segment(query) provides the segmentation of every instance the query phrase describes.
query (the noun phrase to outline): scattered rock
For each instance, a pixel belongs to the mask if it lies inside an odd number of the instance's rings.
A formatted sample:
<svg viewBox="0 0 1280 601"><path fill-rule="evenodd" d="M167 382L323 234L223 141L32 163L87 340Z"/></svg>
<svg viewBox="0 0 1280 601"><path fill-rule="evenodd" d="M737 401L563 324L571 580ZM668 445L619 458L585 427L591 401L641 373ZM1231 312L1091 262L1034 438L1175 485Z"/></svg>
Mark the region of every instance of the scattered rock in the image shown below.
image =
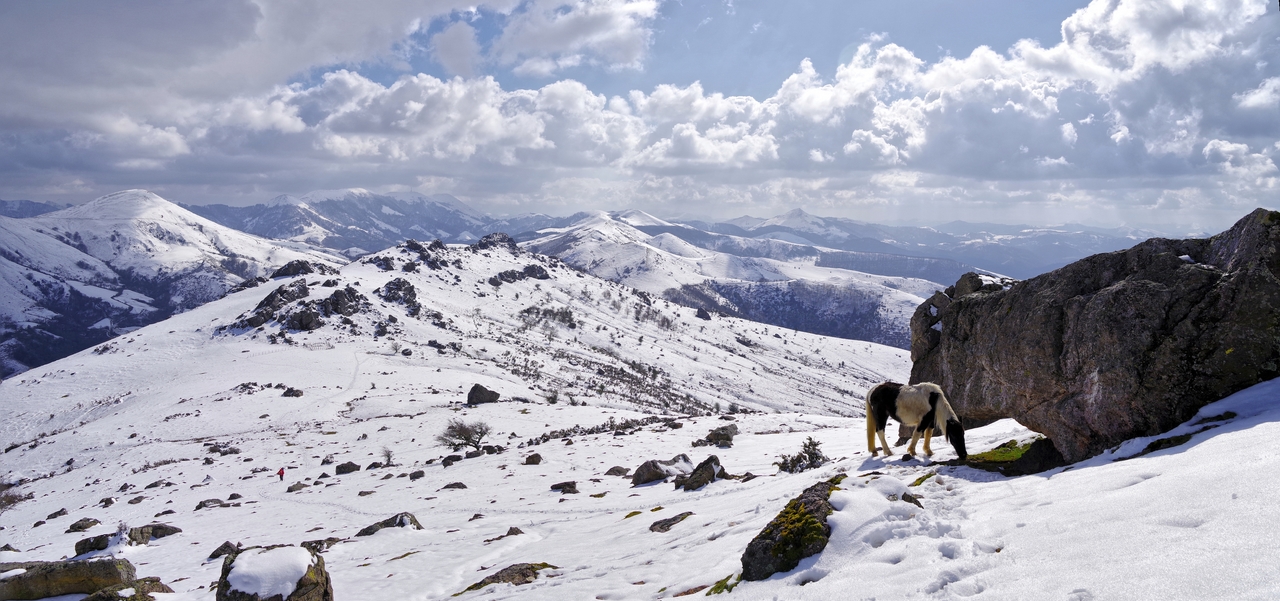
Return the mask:
<svg viewBox="0 0 1280 601"><path fill-rule="evenodd" d="M115 497L105 497L98 502L99 506L104 508L112 506L115 502Z"/></svg>
<svg viewBox="0 0 1280 601"><path fill-rule="evenodd" d="M67 509L63 508L50 514L45 519L50 520L67 515L68 513Z"/></svg>
<svg viewBox="0 0 1280 601"><path fill-rule="evenodd" d="M109 547L113 534L104 534L83 539L75 543L75 555L78 556L95 551L105 550Z"/></svg>
<svg viewBox="0 0 1280 601"><path fill-rule="evenodd" d="M790 571L798 565L800 560L818 553L825 549L832 528L827 524L827 518L834 510L827 499L835 485L824 481L811 486L789 502L783 510L749 543L741 559L743 569L742 580L755 581L762 580L776 573Z"/></svg>
<svg viewBox="0 0 1280 601"><path fill-rule="evenodd" d="M706 446L713 445L722 448L728 448L732 447L733 439L739 431L737 424L729 424L712 430L702 439L694 441L693 446Z"/></svg>
<svg viewBox="0 0 1280 601"><path fill-rule="evenodd" d="M365 469L368 470L379 469L385 466L382 464L384 463L375 461L369 464Z"/></svg>
<svg viewBox="0 0 1280 601"><path fill-rule="evenodd" d="M153 523L143 526L129 529L127 536L129 541L138 545L145 545L154 539L158 539L173 535L182 532L181 529L171 525L160 523Z"/></svg>
<svg viewBox="0 0 1280 601"><path fill-rule="evenodd" d="M340 464L335 467L335 475L343 475L355 472L360 470L360 466L353 462L350 461Z"/></svg>
<svg viewBox="0 0 1280 601"><path fill-rule="evenodd" d="M578 494L579 492L576 486L576 481L566 481L551 485L550 489L554 491L559 491L563 494Z"/></svg>
<svg viewBox="0 0 1280 601"><path fill-rule="evenodd" d="M297 482L287 487L287 492L291 493L296 492L309 487L309 485L305 483L301 482Z"/></svg>
<svg viewBox="0 0 1280 601"><path fill-rule="evenodd" d="M369 495L375 494L376 491L368 490L364 490L366 491L359 491L358 493L358 497L371 496Z"/></svg>
<svg viewBox="0 0 1280 601"><path fill-rule="evenodd" d="M1076 462L1135 437L1162 433L1192 418L1201 407L1256 383L1280 376L1280 323L1275 320L1275 307L1280 306L1280 213L1258 208L1222 233L1207 239L1151 239L1124 251L1093 255L1049 273L1008 286L983 284L975 290L977 275L963 277L949 294L937 293L918 308L911 320L912 382L938 382L969 428L1007 417L1047 436L1067 462Z"/></svg>
<svg viewBox="0 0 1280 601"><path fill-rule="evenodd" d="M282 394L283 397L303 397L303 391L292 387L288 387ZM316 329L314 328L297 328L306 330L309 329Z"/></svg>
<svg viewBox="0 0 1280 601"><path fill-rule="evenodd" d="M511 565L497 572L466 588L463 592L479 590L491 584L506 583L519 586L536 581L538 571L545 569L558 569L557 566L546 563L521 563Z"/></svg>
<svg viewBox="0 0 1280 601"><path fill-rule="evenodd" d="M140 504L147 497L140 495L131 499L126 503L133 505Z"/></svg>
<svg viewBox="0 0 1280 601"><path fill-rule="evenodd" d="M477 449L478 450L467 451L464 456L468 459L476 458L484 455L485 454L483 450Z"/></svg>
<svg viewBox="0 0 1280 601"><path fill-rule="evenodd" d="M455 463L459 461L463 460L463 456L454 454L444 457L441 461L441 465L446 468Z"/></svg>
<svg viewBox="0 0 1280 601"><path fill-rule="evenodd" d="M322 556L308 549L289 546L277 546L273 547L252 547L243 549L235 554L229 554L224 558L221 575L218 581L215 601L333 601L332 585ZM237 562L253 562L258 556L276 553L289 553L289 549L303 550L311 556L310 564L296 582L292 593L282 599L279 594L267 599L262 599L257 595L234 590L229 580ZM263 563L291 563L290 561L276 562L271 559L264 559Z"/></svg>
<svg viewBox="0 0 1280 601"><path fill-rule="evenodd" d="M721 465L717 456L711 455L687 475L677 475L674 481L676 488L683 488L687 491L693 491L703 487L719 478L726 478L728 474Z"/></svg>
<svg viewBox="0 0 1280 601"><path fill-rule="evenodd" d="M215 499L207 499L202 501L197 504L194 510L199 510L204 508L215 507L224 507L228 505L220 499L213 498Z"/></svg>
<svg viewBox="0 0 1280 601"><path fill-rule="evenodd" d="M325 552L334 545L344 540L336 537L328 537L324 539L311 540L300 543L301 546L310 550L318 554Z"/></svg>
<svg viewBox="0 0 1280 601"><path fill-rule="evenodd" d="M687 455L679 454L669 461L657 460L649 460L640 465L635 471L632 477L632 484L635 486L665 479L670 476L690 473L693 469L693 465Z"/></svg>
<svg viewBox="0 0 1280 601"><path fill-rule="evenodd" d="M609 476L617 476L626 477L630 472L629 468L627 468L620 466L613 466L606 471L604 475Z"/></svg>
<svg viewBox="0 0 1280 601"><path fill-rule="evenodd" d="M65 532L67 533L78 532L83 532L101 523L100 521L94 518L89 518L85 517L78 520L71 525L69 527Z"/></svg>
<svg viewBox="0 0 1280 601"><path fill-rule="evenodd" d="M425 471L421 470L417 470L412 472L408 476L411 481L415 481L424 477L425 477Z"/></svg>
<svg viewBox="0 0 1280 601"><path fill-rule="evenodd" d="M460 482L453 482L443 486L442 489L465 489L468 487L464 483Z"/></svg>
<svg viewBox="0 0 1280 601"><path fill-rule="evenodd" d="M649 531L663 533L667 532L675 525L681 522L693 514L693 512L684 512L675 516L657 521L650 525Z"/></svg>
<svg viewBox="0 0 1280 601"><path fill-rule="evenodd" d="M22 568L26 571L0 580L0 599L38 599L76 594L92 594L102 589L132 582L136 579L135 567L126 559L92 559L42 562L0 563L0 573Z"/></svg>
<svg viewBox="0 0 1280 601"><path fill-rule="evenodd" d="M523 465L539 465L542 461L542 456L537 453L533 453L525 458Z"/></svg>
<svg viewBox="0 0 1280 601"><path fill-rule="evenodd" d="M239 550L239 545L233 544L229 541L226 541L220 545L209 555L208 559L212 560L228 554L236 554Z"/></svg>
<svg viewBox="0 0 1280 601"><path fill-rule="evenodd" d="M497 402L500 397L499 393L489 390L477 383L470 390L467 397L467 405L475 405Z"/></svg>
<svg viewBox="0 0 1280 601"><path fill-rule="evenodd" d="M710 320L711 316L705 309L700 307L697 310L695 314L696 318L704 320Z"/></svg>
<svg viewBox="0 0 1280 601"><path fill-rule="evenodd" d="M7 543L0 547L0 552L13 552L17 553L22 551Z"/></svg>
<svg viewBox="0 0 1280 601"><path fill-rule="evenodd" d="M173 509L167 509L155 514L155 518L161 517L165 515L170 515L176 513Z"/></svg>
<svg viewBox="0 0 1280 601"><path fill-rule="evenodd" d="M358 532L355 536L369 536L384 528L395 527L411 527L416 530L423 530L421 525L413 514L406 512L401 512L389 518L366 527Z"/></svg>
<svg viewBox="0 0 1280 601"><path fill-rule="evenodd" d="M150 593L174 593L173 589L162 583L158 577L145 577L133 581L104 588L85 598L80 601L156 601ZM131 590L132 594L122 596L121 592Z"/></svg>
<svg viewBox="0 0 1280 601"><path fill-rule="evenodd" d="M485 540L484 542L487 543L499 540L506 537L520 535L524 534L522 530L517 527L513 526L504 534L497 537Z"/></svg>

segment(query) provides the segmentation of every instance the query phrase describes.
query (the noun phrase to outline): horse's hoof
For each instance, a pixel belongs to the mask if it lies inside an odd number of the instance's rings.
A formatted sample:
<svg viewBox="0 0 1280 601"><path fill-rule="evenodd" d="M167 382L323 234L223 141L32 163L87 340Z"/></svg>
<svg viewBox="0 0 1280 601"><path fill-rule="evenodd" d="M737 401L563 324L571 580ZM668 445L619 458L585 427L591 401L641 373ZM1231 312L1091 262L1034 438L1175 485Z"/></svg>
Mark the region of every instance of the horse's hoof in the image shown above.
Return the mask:
<svg viewBox="0 0 1280 601"><path fill-rule="evenodd" d="M904 454L902 457L901 461L906 462L914 460L914 456L911 454Z"/></svg>

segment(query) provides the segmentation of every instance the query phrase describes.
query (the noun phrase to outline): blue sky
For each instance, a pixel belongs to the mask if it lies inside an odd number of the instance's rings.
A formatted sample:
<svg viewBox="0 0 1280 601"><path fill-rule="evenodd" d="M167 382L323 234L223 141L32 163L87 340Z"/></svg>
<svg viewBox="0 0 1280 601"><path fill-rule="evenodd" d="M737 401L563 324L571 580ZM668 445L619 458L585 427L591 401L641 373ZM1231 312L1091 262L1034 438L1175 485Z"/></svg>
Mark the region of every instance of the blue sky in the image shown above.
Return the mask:
<svg viewBox="0 0 1280 601"><path fill-rule="evenodd" d="M1256 206L1275 206L1280 180L1280 14L1265 0L824 1L498 0L477 5L447 0L393 0L355 5L238 0L198 2L49 2L0 4L0 76L10 89L0 100L0 198L79 202L123 188L147 188L179 202L253 204L280 194L344 187L454 194L481 210L498 214L634 208L669 217L729 218L745 214L768 216L793 209L879 222L929 224L955 220L1149 226L1172 232L1219 230Z"/></svg>

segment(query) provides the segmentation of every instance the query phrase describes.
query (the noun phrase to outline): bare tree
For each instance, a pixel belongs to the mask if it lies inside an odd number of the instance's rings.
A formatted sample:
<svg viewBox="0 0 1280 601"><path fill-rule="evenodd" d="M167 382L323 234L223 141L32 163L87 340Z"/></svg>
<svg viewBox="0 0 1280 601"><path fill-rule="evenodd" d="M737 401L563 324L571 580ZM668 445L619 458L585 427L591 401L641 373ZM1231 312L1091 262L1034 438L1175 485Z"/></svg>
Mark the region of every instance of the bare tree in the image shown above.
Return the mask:
<svg viewBox="0 0 1280 601"><path fill-rule="evenodd" d="M388 446L384 446L381 451L382 456L384 459L384 467L388 467L393 466L393 452Z"/></svg>
<svg viewBox="0 0 1280 601"><path fill-rule="evenodd" d="M456 450L469 445L478 451L483 447L483 439L490 433L491 429L489 425L483 422L466 423L458 419L451 419L443 433L437 436L435 440L440 444L451 447Z"/></svg>

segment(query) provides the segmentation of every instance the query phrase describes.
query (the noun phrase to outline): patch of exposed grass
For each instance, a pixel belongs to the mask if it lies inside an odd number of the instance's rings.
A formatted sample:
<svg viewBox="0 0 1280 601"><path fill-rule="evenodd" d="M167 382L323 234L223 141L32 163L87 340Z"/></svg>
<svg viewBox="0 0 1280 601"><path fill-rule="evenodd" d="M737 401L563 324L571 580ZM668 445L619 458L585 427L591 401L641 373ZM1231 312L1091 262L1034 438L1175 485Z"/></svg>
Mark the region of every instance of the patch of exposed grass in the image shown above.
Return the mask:
<svg viewBox="0 0 1280 601"><path fill-rule="evenodd" d="M630 512L624 516L624 520L634 516L642 514L644 512L637 510Z"/></svg>
<svg viewBox="0 0 1280 601"><path fill-rule="evenodd" d="M971 455L967 458L970 463L1007 463L1015 461L1022 457L1030 447L1033 441L1021 444L1016 440L1011 440L988 451Z"/></svg>
<svg viewBox="0 0 1280 601"><path fill-rule="evenodd" d="M712 585L706 595L707 596L717 594L730 593L741 581L741 576L739 573L736 578L733 574L728 576ZM733 582L729 582L732 578Z"/></svg>
<svg viewBox="0 0 1280 601"><path fill-rule="evenodd" d="M921 476L911 483L908 487L915 487L920 485L924 483L931 478L936 475L936 472L930 472Z"/></svg>

